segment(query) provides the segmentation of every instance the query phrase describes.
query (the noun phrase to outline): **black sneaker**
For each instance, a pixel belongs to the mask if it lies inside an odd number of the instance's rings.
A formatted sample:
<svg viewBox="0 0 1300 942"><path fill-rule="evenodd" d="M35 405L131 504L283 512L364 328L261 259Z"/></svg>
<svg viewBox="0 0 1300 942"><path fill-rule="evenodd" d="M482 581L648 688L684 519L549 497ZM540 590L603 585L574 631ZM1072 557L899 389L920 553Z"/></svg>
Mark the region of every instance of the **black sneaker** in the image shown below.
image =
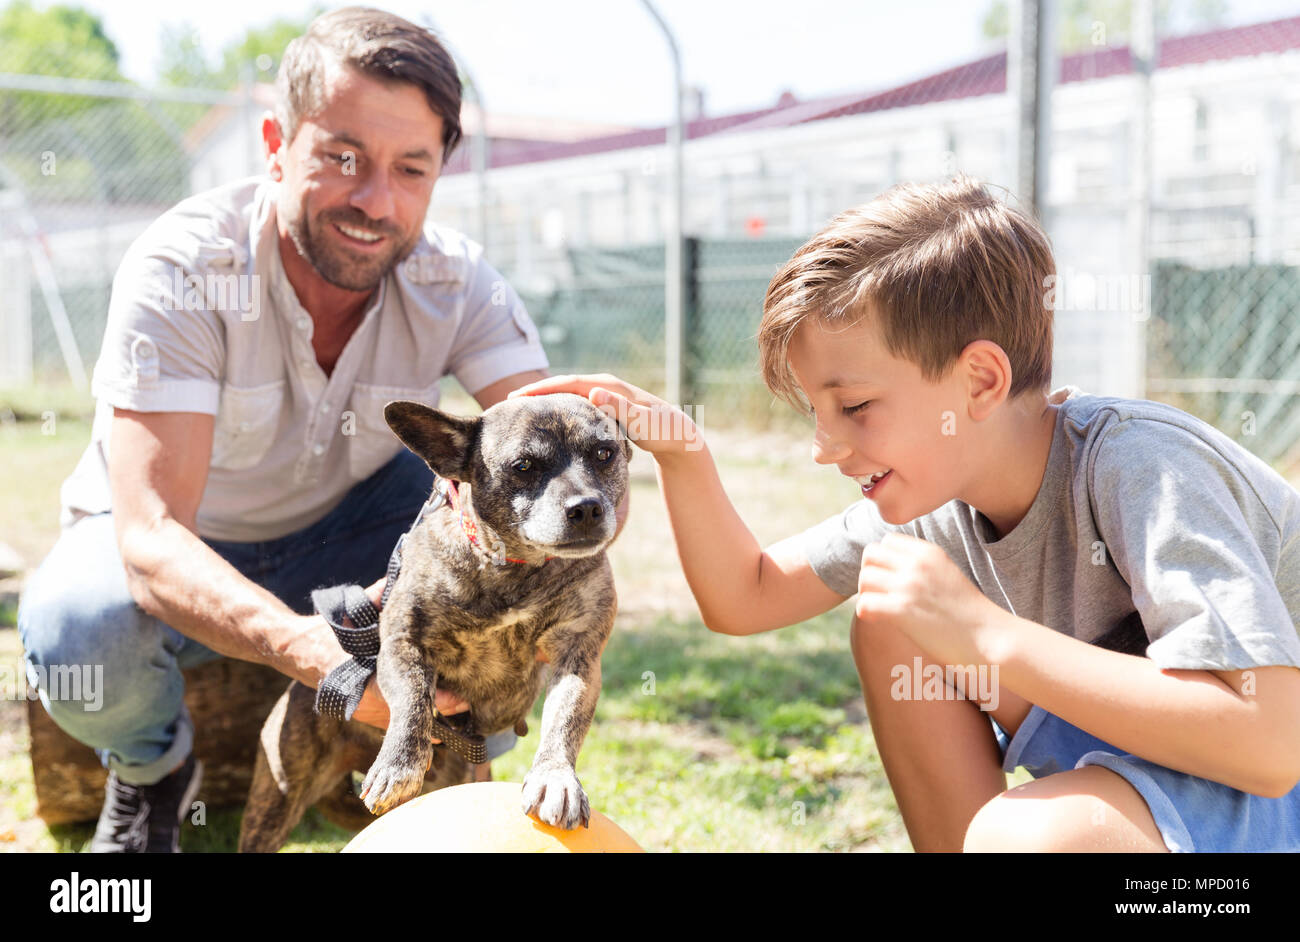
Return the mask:
<svg viewBox="0 0 1300 942"><path fill-rule="evenodd" d="M197 794L202 778L202 764L191 754L180 768L153 785L133 785L122 783L114 772L110 772L106 786L105 801L88 851L94 853L179 853L180 824Z"/></svg>

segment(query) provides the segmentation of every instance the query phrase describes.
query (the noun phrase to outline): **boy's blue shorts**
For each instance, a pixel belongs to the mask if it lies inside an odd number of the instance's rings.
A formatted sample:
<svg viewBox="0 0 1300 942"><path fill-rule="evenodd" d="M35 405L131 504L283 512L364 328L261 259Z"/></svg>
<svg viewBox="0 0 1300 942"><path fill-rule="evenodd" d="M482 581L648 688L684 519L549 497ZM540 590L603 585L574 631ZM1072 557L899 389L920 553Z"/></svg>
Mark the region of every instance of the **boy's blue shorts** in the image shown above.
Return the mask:
<svg viewBox="0 0 1300 942"><path fill-rule="evenodd" d="M1035 705L1009 741L1006 732L990 717L1004 760L1003 769L1009 773L1021 765L1036 778L1089 765L1104 766L1125 778L1144 798L1168 849L1173 852L1300 852L1300 785L1281 798L1266 798L1163 767L1117 749Z"/></svg>

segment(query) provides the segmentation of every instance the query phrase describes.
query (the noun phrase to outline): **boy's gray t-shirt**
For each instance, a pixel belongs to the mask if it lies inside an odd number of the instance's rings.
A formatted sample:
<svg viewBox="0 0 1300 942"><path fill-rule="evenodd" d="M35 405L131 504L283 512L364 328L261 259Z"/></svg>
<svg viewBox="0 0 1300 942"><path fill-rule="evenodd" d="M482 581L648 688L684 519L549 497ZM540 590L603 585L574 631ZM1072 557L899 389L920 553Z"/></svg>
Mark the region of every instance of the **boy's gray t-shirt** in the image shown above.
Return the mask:
<svg viewBox="0 0 1300 942"><path fill-rule="evenodd" d="M1025 518L1000 540L988 517L957 499L900 527L886 523L868 498L805 532L803 544L812 567L829 587L846 597L855 594L863 549L892 529L938 544L987 597L1012 613L1084 641L1148 656L1162 669L1230 670L1272 665L1300 665L1300 494L1269 466L1213 427L1171 406L1147 401L1091 396L1067 386L1068 398L1061 402L1043 482ZM1138 614L1147 639L1124 645L1124 630L1140 631L1133 615Z"/></svg>

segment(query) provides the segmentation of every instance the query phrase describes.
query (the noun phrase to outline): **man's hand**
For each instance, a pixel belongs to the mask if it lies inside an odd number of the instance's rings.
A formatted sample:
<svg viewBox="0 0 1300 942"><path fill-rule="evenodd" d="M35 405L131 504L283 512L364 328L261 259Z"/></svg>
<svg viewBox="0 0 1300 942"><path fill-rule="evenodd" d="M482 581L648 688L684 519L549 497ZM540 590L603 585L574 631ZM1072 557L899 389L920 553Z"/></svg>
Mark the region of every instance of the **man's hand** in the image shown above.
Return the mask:
<svg viewBox="0 0 1300 942"><path fill-rule="evenodd" d="M895 629L904 633L933 660L942 664L965 665L983 662L981 634L996 630L999 619L1007 614L979 591L938 546L908 535L892 532L864 549L854 612L869 630Z"/></svg>
<svg viewBox="0 0 1300 942"><path fill-rule="evenodd" d="M381 729L386 729L390 718L387 704L379 690L376 676L372 676L368 682L360 702L353 715L353 719ZM438 689L435 696L435 705L440 714L449 715L463 712L471 708L468 703L449 690ZM433 738L432 743L440 743L441 739Z"/></svg>

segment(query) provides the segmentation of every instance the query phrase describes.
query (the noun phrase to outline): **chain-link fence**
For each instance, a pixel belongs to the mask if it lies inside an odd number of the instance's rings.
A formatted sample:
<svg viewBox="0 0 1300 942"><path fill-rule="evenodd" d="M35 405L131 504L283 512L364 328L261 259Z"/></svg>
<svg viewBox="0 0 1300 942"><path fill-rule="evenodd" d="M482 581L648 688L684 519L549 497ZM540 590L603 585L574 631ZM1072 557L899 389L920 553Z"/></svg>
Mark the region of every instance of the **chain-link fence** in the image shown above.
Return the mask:
<svg viewBox="0 0 1300 942"><path fill-rule="evenodd" d="M0 386L64 376L80 383L93 365L102 339L113 275L127 247L157 216L191 193L256 170L256 119L259 103L252 94L196 89L146 89L121 81L98 60L79 61L74 50L58 62L74 75L0 74L0 284ZM0 39L0 62L22 61L20 45Z"/></svg>
<svg viewBox="0 0 1300 942"><path fill-rule="evenodd" d="M1289 58L1237 60L1154 85L1152 130L1154 177L1147 220L1149 269L1135 269L1128 248L1136 204L1125 163L1136 133L1124 86L1080 81L1057 92L1049 223L1062 273L1148 279L1132 303L1058 312L1056 378L1102 394L1141 395L1170 402L1213 423L1285 471L1300 464L1300 323L1300 101L1292 92L1300 76L1295 50ZM74 371L78 359L87 373L98 352L113 274L127 244L181 197L259 170L257 118L271 103L269 85L238 92L185 89L148 90L98 77L0 74L0 384ZM691 139L686 158L686 388L691 402L709 409L708 423L789 414L773 405L757 375L755 335L767 282L795 248L833 212L868 198L898 180L939 179L961 169L993 182L1007 179L1010 112L1001 95L989 94L907 108L782 124L778 113L761 112L752 131ZM435 190L432 219L475 232L480 200L488 200L488 255L525 298L556 370L611 371L658 391L664 378L663 144L624 136L617 142L570 142L550 157L545 143L530 144L528 161L502 146L483 187L469 171L446 174Z"/></svg>
<svg viewBox="0 0 1300 942"><path fill-rule="evenodd" d="M0 385L62 376L91 368L102 340L113 276L126 247L161 213L192 192L258 169L255 149L247 139L222 140L249 132L259 107L269 103L265 90L250 94L168 89L145 92L124 84L40 76L0 75L0 111L7 117L0 135L0 198L6 211L0 218L0 268L6 288L0 315L7 365ZM556 370L613 371L654 389L663 385L664 251L660 244L575 247L550 255L549 289L519 286ZM768 404L757 378L754 332L768 280L802 240L783 236L775 239L689 239L687 254L687 372L693 400L709 402L719 415L762 412Z"/></svg>
<svg viewBox="0 0 1300 942"><path fill-rule="evenodd" d="M1153 314L1148 328L1149 372L1148 386L1153 395L1207 420L1264 458L1289 468L1300 461L1300 328L1300 267L1265 264L1199 268L1175 262L1160 262L1153 267Z"/></svg>
<svg viewBox="0 0 1300 942"><path fill-rule="evenodd" d="M569 250L562 286L544 294L524 294L555 370L567 372L613 371L638 384L661 389L664 375L664 250L662 244L611 249L590 248ZM768 399L758 379L756 332L764 294L772 276L801 242L787 238L754 240L688 238L684 255L687 400L692 405L707 403L712 414L734 418L755 417L767 409Z"/></svg>

